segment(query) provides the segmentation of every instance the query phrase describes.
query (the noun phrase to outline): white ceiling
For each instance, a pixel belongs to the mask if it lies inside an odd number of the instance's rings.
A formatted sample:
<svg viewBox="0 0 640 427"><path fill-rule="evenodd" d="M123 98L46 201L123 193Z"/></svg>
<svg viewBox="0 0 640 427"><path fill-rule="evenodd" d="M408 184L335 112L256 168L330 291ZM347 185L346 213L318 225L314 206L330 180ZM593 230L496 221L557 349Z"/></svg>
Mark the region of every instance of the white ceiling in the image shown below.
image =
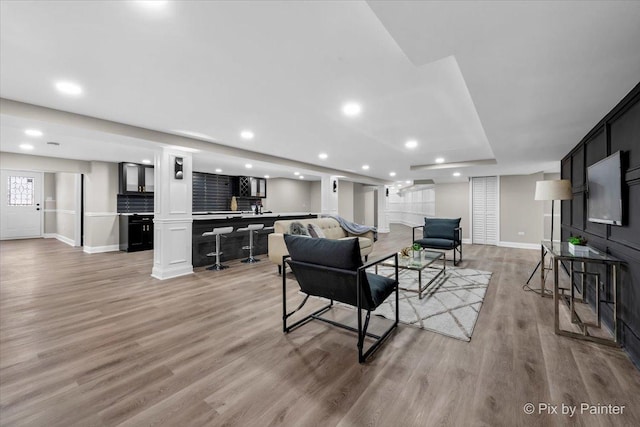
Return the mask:
<svg viewBox="0 0 640 427"><path fill-rule="evenodd" d="M164 8L141 7L141 2L2 2L0 13L0 97L179 135L190 132L216 143L388 181L391 170L398 180L431 178L438 182L466 180L468 176L494 174L522 174L559 170L559 161L638 81L640 74L640 2L385 2L167 2ZM54 140L63 144L55 150L39 145L30 153L91 160L138 161L153 154L158 145L134 138L84 130L2 114L0 123L2 151L20 151L24 128L40 127L45 133L42 140ZM256 163L251 175L291 176L294 167L220 155L214 145L195 156L195 167L212 173L217 166L231 174L245 173L244 162ZM462 177L453 179L450 169L410 171L410 166L430 164L441 155L448 163L495 158L497 165L461 168ZM82 97L61 96L52 85L59 79L73 80L85 88ZM363 104L361 116L351 119L341 114L341 105L352 99ZM257 135L252 141L242 141L238 134L247 127ZM412 151L403 146L407 139L419 140L419 147ZM325 162L317 158L320 151L330 154ZM306 170L317 179L322 171Z"/></svg>

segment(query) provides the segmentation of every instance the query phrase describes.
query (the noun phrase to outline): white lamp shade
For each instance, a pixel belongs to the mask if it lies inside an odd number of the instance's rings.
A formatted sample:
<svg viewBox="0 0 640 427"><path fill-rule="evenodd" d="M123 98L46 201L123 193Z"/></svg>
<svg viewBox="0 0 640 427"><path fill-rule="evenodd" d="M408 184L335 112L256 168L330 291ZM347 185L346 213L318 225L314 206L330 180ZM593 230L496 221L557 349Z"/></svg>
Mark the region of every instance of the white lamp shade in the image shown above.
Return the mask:
<svg viewBox="0 0 640 427"><path fill-rule="evenodd" d="M568 200L572 199L572 188L570 180L546 180L544 181L537 181L536 183L535 200Z"/></svg>

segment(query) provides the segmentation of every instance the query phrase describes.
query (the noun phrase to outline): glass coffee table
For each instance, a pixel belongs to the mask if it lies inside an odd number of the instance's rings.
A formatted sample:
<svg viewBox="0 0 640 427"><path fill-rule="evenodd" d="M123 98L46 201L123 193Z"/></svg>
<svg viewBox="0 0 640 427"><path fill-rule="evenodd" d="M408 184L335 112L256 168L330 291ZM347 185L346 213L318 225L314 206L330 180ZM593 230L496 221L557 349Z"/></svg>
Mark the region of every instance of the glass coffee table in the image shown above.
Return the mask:
<svg viewBox="0 0 640 427"><path fill-rule="evenodd" d="M418 289L400 288L406 291L417 292L421 300L422 296L422 292L426 290L439 276L444 274L446 269L446 256L444 252L441 252L429 250L420 250L420 257L404 257L398 256L398 268L401 269L417 271L418 273ZM422 280L422 271L427 268L438 271L428 282L423 285ZM392 258L379 264L381 265L391 267L395 267L395 259ZM442 261L442 265L433 264L438 260ZM377 272L377 264L376 266L376 274Z"/></svg>

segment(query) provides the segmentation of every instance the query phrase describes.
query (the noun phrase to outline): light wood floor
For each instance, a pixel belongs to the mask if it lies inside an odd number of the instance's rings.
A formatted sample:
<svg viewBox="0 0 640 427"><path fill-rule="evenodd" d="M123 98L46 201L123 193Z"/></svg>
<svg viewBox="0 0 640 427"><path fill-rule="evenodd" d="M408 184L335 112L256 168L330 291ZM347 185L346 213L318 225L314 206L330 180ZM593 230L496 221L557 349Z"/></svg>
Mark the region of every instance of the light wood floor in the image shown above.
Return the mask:
<svg viewBox="0 0 640 427"><path fill-rule="evenodd" d="M640 426L640 375L623 351L553 335L553 301L520 289L537 261L538 251L465 245L463 266L494 272L470 344L402 324L367 365L357 364L355 335L316 321L285 335L281 331L281 279L267 259L253 266L233 262L230 269L219 273L200 269L188 277L162 281L149 277L153 252L88 254L57 241L43 239L0 242L0 425L34 426L254 425L319 426L440 426L599 425ZM525 415L522 409L526 402L574 405L585 403L626 405L623 415ZM393 225L391 234L382 234L370 259L399 249L410 241L410 228ZM292 290L292 300L300 297Z"/></svg>

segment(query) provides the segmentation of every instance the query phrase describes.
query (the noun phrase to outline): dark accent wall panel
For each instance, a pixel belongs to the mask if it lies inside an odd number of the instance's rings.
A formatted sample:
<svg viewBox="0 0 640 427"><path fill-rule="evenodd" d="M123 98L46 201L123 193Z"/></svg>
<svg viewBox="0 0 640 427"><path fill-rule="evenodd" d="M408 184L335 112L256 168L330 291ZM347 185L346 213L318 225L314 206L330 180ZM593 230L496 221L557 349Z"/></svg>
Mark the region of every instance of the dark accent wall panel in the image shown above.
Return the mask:
<svg viewBox="0 0 640 427"><path fill-rule="evenodd" d="M592 165L607 157L607 145L604 127L602 127L598 132L587 141L585 143L585 149L586 165ZM600 237L606 237L607 228L605 224L596 223L585 221L585 230ZM586 202L588 195L585 198L585 210L586 208ZM588 218L588 210L587 215L585 218ZM588 182L588 178L587 180L584 182Z"/></svg>
<svg viewBox="0 0 640 427"><path fill-rule="evenodd" d="M618 279L619 291L621 341L623 346L637 366L640 366L640 83L610 112L604 117L562 161L561 176L565 179L571 179L574 193L573 200L562 203L562 238L566 239L569 235L585 235L589 240L589 244L624 261L623 267ZM587 168L603 158L618 151L622 151L623 173L622 191L624 216L622 226L616 226L591 223L587 221L586 202L588 195L586 186ZM613 318L611 310L603 309L603 322L610 326ZM610 271L601 270L600 273L609 281ZM589 280L589 286L593 288L593 281Z"/></svg>
<svg viewBox="0 0 640 427"><path fill-rule="evenodd" d="M640 168L640 140L640 103L637 102L626 111L617 115L610 123L611 147L611 153L621 150L628 151L628 169L632 170ZM636 147L636 150L630 150L632 146Z"/></svg>
<svg viewBox="0 0 640 427"><path fill-rule="evenodd" d="M572 216L571 225L574 229L579 230L584 230L585 217L585 213L584 192L580 191L581 192L574 192L571 211L572 211Z"/></svg>
<svg viewBox="0 0 640 427"><path fill-rule="evenodd" d="M582 191L585 181L584 151L584 147L582 146L575 151L572 156L572 168L571 180L574 191Z"/></svg>

